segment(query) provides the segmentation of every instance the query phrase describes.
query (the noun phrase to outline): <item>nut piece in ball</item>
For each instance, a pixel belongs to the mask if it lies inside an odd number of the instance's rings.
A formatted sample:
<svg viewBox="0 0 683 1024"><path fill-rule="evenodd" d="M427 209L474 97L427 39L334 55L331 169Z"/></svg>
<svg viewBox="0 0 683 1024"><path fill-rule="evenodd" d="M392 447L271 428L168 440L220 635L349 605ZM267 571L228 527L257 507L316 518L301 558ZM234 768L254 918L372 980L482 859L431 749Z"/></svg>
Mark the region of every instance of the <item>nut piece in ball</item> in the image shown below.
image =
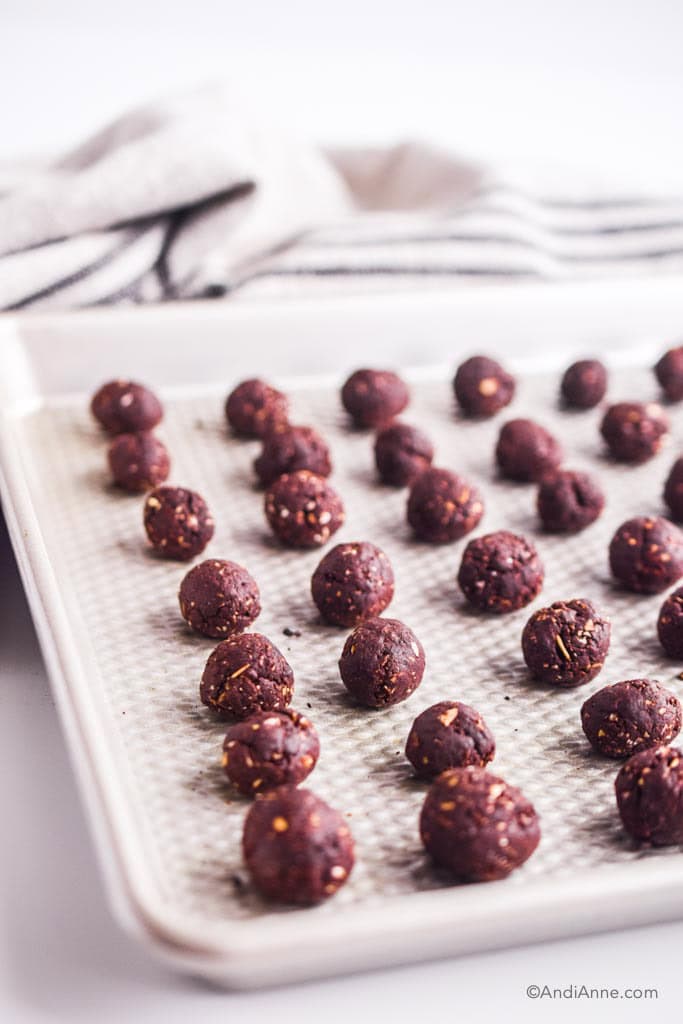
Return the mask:
<svg viewBox="0 0 683 1024"><path fill-rule="evenodd" d="M332 464L327 443L312 427L284 425L271 430L264 438L261 452L254 462L254 470L261 484L267 487L283 474L290 473L305 469L320 476L327 477L332 471Z"/></svg>
<svg viewBox="0 0 683 1024"><path fill-rule="evenodd" d="M288 408L288 400L285 395L260 379L249 379L238 384L228 397L225 404L225 414L229 425L237 436L248 438L263 438L270 430L287 422Z"/></svg>
<svg viewBox="0 0 683 1024"><path fill-rule="evenodd" d="M203 674L200 687L200 698L205 705L220 714L242 719L260 711L283 711L290 703L293 695L294 681L292 669L280 651L263 635L256 633L243 633L229 637L218 645L208 658Z"/></svg>
<svg viewBox="0 0 683 1024"><path fill-rule="evenodd" d="M483 767L494 758L495 744L493 735L479 712L464 703L452 701L442 701L426 709L414 721L407 740L405 751L407 757L419 777L428 779L435 778L447 769L472 765Z"/></svg>
<svg viewBox="0 0 683 1024"><path fill-rule="evenodd" d="M660 643L667 655L672 658L683 659L683 587L679 587L666 598L660 610L657 625L657 630Z"/></svg>
<svg viewBox="0 0 683 1024"><path fill-rule="evenodd" d="M416 536L425 541L438 544L451 542L460 539L477 526L484 512L483 500L475 487L462 478L445 469L431 468L420 475L411 488L407 505L407 519Z"/></svg>
<svg viewBox="0 0 683 1024"><path fill-rule="evenodd" d="M243 835L243 850L245 862L256 889L267 899L279 902L307 905L312 905L334 895L348 879L354 864L354 842L349 828L341 814L308 790L289 786L283 786L265 793L254 802L246 817Z"/></svg>
<svg viewBox="0 0 683 1024"><path fill-rule="evenodd" d="M608 378L606 369L603 363L595 359L588 359L578 361L569 366L562 377L561 386L561 396L568 407L578 409L591 409L600 403L606 394Z"/></svg>
<svg viewBox="0 0 683 1024"><path fill-rule="evenodd" d="M257 583L245 568L233 561L208 559L193 567L182 580L178 595L181 614L191 628L204 636L218 638L241 632L254 622L261 610L259 589Z"/></svg>
<svg viewBox="0 0 683 1024"><path fill-rule="evenodd" d="M337 545L323 557L313 575L311 582L312 597L323 619L331 625L352 627L360 622L380 615L391 602L394 592L394 573L388 557L380 548L368 542L353 542Z"/></svg>
<svg viewBox="0 0 683 1024"><path fill-rule="evenodd" d="M325 478L305 469L278 477L266 491L264 505L266 518L273 533L284 545L294 548L313 548L325 544L342 525L345 518L344 506L338 493Z"/></svg>
<svg viewBox="0 0 683 1024"><path fill-rule="evenodd" d="M346 641L339 662L340 675L347 690L358 704L373 708L388 707L407 699L417 688L422 680L425 668L425 655L422 646L412 630L400 621L386 618L373 618L358 625Z"/></svg>
<svg viewBox="0 0 683 1024"><path fill-rule="evenodd" d="M541 682L560 687L574 687L588 682L597 676L602 669L609 650L611 631L610 621L600 616L591 602L579 599L557 602L534 613L526 624L522 636L522 649L525 662L533 678Z"/></svg>
<svg viewBox="0 0 683 1024"><path fill-rule="evenodd" d="M165 446L150 430L137 433L126 433L117 435L111 442L108 451L108 462L113 482L122 489L130 493L142 493L161 484L168 478L170 470L170 458Z"/></svg>
<svg viewBox="0 0 683 1024"><path fill-rule="evenodd" d="M486 881L504 878L528 859L537 847L540 839L539 821L535 809L519 789L481 767L469 766L446 770L432 783L423 806L420 821L420 833L423 844L435 863L461 880Z"/></svg>
<svg viewBox="0 0 683 1024"><path fill-rule="evenodd" d="M657 454L661 449L669 431L669 419L657 403L622 402L610 406L602 421L600 429L612 458L618 461L634 464L643 463Z"/></svg>
<svg viewBox="0 0 683 1024"><path fill-rule="evenodd" d="M658 593L675 583L683 574L683 532L669 521L661 517L636 517L623 523L614 534L609 547L609 560L612 574L625 588L637 593Z"/></svg>
<svg viewBox="0 0 683 1024"><path fill-rule="evenodd" d="M642 679L622 681L605 687L594 694L581 707L581 719L583 730L592 747L600 754L613 758L625 758L646 749L670 743L681 730L681 706L676 696L654 681Z"/></svg>
<svg viewBox="0 0 683 1024"><path fill-rule="evenodd" d="M394 372L368 369L360 369L351 374L342 387L341 396L342 404L356 427L363 429L377 428L387 423L404 410L409 403L410 393L404 381Z"/></svg>
<svg viewBox="0 0 683 1024"><path fill-rule="evenodd" d="M149 541L156 552L166 558L183 561L189 560L202 552L213 536L214 530L214 520L204 499L196 492L185 488L161 486L149 493L145 501L143 516L144 525Z"/></svg>
<svg viewBox="0 0 683 1024"><path fill-rule="evenodd" d="M496 360L483 356L472 356L458 367L453 383L455 396L462 413L466 416L474 418L485 418L493 416L512 401L515 393L515 380Z"/></svg>
<svg viewBox="0 0 683 1024"><path fill-rule="evenodd" d="M382 429L377 435L374 446L374 454L377 471L382 482L388 485L398 487L408 486L430 466L434 455L434 447L428 437L421 430L402 422L397 421Z"/></svg>
<svg viewBox="0 0 683 1024"><path fill-rule="evenodd" d="M629 834L639 841L656 847L683 843L683 753L677 748L663 746L646 750L632 756L622 767L615 781L615 789L618 808L624 827Z"/></svg>
<svg viewBox="0 0 683 1024"><path fill-rule="evenodd" d="M500 432L495 451L495 456L501 475L508 479L521 482L538 482L548 473L557 470L563 458L562 447L552 434L539 424L529 419L513 419L504 424Z"/></svg>
<svg viewBox="0 0 683 1024"><path fill-rule="evenodd" d="M224 739L223 747L222 766L233 785L244 795L253 796L282 785L298 785L311 773L318 759L320 746L316 730L308 718L291 709L283 711L259 712L230 727Z"/></svg>
<svg viewBox="0 0 683 1024"><path fill-rule="evenodd" d="M537 496L537 510L543 527L547 532L562 533L579 532L594 522L602 513L605 503L604 493L593 477L589 473L567 470L558 470L546 476L540 483Z"/></svg>
<svg viewBox="0 0 683 1024"><path fill-rule="evenodd" d="M136 433L153 429L163 418L163 409L159 400L153 392L143 385L129 380L114 380L103 385L93 396L90 407L93 416L108 433L112 435L123 433Z"/></svg>
<svg viewBox="0 0 683 1024"><path fill-rule="evenodd" d="M668 350L659 360L655 366L654 371L657 379L667 399L672 402L680 401L683 397L683 347L679 346Z"/></svg>
<svg viewBox="0 0 683 1024"><path fill-rule="evenodd" d="M540 593L544 578L543 566L534 546L524 538L506 531L499 531L470 540L464 552L458 575L458 584L469 603L478 610L498 614L502 614L518 610L529 603Z"/></svg>

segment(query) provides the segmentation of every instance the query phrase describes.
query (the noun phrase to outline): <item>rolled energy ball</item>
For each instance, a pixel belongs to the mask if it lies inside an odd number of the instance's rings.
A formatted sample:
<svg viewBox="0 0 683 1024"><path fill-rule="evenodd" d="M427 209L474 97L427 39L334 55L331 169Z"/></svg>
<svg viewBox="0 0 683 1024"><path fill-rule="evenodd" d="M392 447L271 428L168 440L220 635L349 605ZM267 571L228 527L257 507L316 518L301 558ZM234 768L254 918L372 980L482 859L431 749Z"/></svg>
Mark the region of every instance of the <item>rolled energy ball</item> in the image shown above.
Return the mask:
<svg viewBox="0 0 683 1024"><path fill-rule="evenodd" d="M584 703L581 709L581 719L583 730L592 747L600 754L613 758L625 758L646 749L670 743L681 730L681 706L676 696L654 681L639 679L619 682L599 690Z"/></svg>
<svg viewBox="0 0 683 1024"><path fill-rule="evenodd" d="M368 369L360 369L353 373L345 382L341 391L342 404L356 426L363 429L379 427L387 423L405 409L410 399L410 393L404 381L394 372Z"/></svg>
<svg viewBox="0 0 683 1024"><path fill-rule="evenodd" d="M522 482L540 481L546 474L557 469L563 459L563 451L558 441L545 428L531 420L525 419L516 419L506 422L501 429L495 451L495 456L501 475L509 479Z"/></svg>
<svg viewBox="0 0 683 1024"><path fill-rule="evenodd" d="M611 628L609 620L601 617L589 601L577 599L566 602L557 602L534 613L525 626L522 636L522 649L525 662L533 678L541 682L562 687L574 687L590 681L601 671L610 646Z"/></svg>
<svg viewBox="0 0 683 1024"><path fill-rule="evenodd" d="M330 454L327 444L317 431L310 427L285 425L277 427L264 437L262 451L254 462L254 468L261 485L268 486L284 473L291 473L304 469L324 477L329 476L332 470Z"/></svg>
<svg viewBox="0 0 683 1024"><path fill-rule="evenodd" d="M113 481L118 487L131 493L141 493L157 486L167 480L170 470L170 458L165 446L151 431L120 434L113 439L108 450L108 462Z"/></svg>
<svg viewBox="0 0 683 1024"><path fill-rule="evenodd" d="M655 366L654 371L657 379L667 399L673 402L680 401L683 397L683 347L678 346L668 350L659 360Z"/></svg>
<svg viewBox="0 0 683 1024"><path fill-rule="evenodd" d="M467 416L477 418L491 417L511 402L515 393L515 379L496 361L484 356L472 356L458 367L453 383L454 393L461 410Z"/></svg>
<svg viewBox="0 0 683 1024"><path fill-rule="evenodd" d="M233 561L209 559L192 568L182 580L178 595L181 614L191 628L204 636L218 638L242 632L257 618L261 610L259 589L257 583L245 568Z"/></svg>
<svg viewBox="0 0 683 1024"><path fill-rule="evenodd" d="M161 403L151 390L141 384L126 380L115 380L104 384L94 395L91 402L91 414L109 434L134 433L150 430L160 422L163 416L163 409Z"/></svg>
<svg viewBox="0 0 683 1024"><path fill-rule="evenodd" d="M657 625L657 630L660 643L667 655L672 658L683 659L683 587L680 587L669 595L664 602L660 610Z"/></svg>
<svg viewBox="0 0 683 1024"><path fill-rule="evenodd" d="M683 458L678 458L674 463L667 478L664 491L664 499L671 513L671 518L679 522L683 522Z"/></svg>
<svg viewBox="0 0 683 1024"><path fill-rule="evenodd" d="M567 406L578 409L591 409L601 402L607 391L607 371L603 363L594 359L587 359L578 361L569 366L563 375L560 388L562 397Z"/></svg>
<svg viewBox="0 0 683 1024"><path fill-rule="evenodd" d="M380 615L391 602L394 592L394 573L387 555L375 545L367 542L352 542L336 546L324 556L313 575L311 583L312 597L323 619L333 625L352 627L360 622Z"/></svg>
<svg viewBox="0 0 683 1024"><path fill-rule="evenodd" d="M157 552L167 558L183 561L191 559L202 552L213 536L214 530L214 521L205 500L196 492L185 488L162 486L155 489L146 497L144 508L144 526L150 543Z"/></svg>
<svg viewBox="0 0 683 1024"><path fill-rule="evenodd" d="M422 646L412 630L398 620L385 618L373 618L358 625L346 641L339 662L340 675L345 686L356 702L366 707L379 708L394 705L408 698L417 688L422 680L425 668L425 655Z"/></svg>
<svg viewBox="0 0 683 1024"><path fill-rule="evenodd" d="M374 457L379 476L383 483L397 487L403 487L409 485L430 466L434 455L434 447L428 437L420 430L405 423L396 421L383 429L377 435L374 446Z"/></svg>
<svg viewBox="0 0 683 1024"><path fill-rule="evenodd" d="M678 748L663 746L646 750L634 755L623 765L615 781L617 805L624 827L629 834L638 840L656 847L683 843L683 755Z"/></svg>
<svg viewBox="0 0 683 1024"><path fill-rule="evenodd" d="M265 898L278 902L313 905L335 894L348 878L354 865L354 842L349 828L341 814L308 790L289 786L283 786L265 793L254 802L246 817L243 835L243 850L245 862L255 886Z"/></svg>
<svg viewBox="0 0 683 1024"><path fill-rule="evenodd" d="M294 548L312 548L325 544L344 522L345 514L343 503L338 493L325 478L308 470L301 470L280 476L271 484L265 495L265 514L271 530L284 545Z"/></svg>
<svg viewBox="0 0 683 1024"><path fill-rule="evenodd" d="M229 779L242 794L252 796L282 785L298 785L309 775L318 760L320 745L316 731L309 719L291 709L279 712L260 712L232 726L227 732L223 745L222 765Z"/></svg>
<svg viewBox="0 0 683 1024"><path fill-rule="evenodd" d="M407 515L408 521L417 537L431 543L445 543L458 540L474 529L481 519L484 511L483 501L477 489L462 478L445 469L431 468L420 475L411 488L407 505Z"/></svg>
<svg viewBox="0 0 683 1024"><path fill-rule="evenodd" d="M243 719L260 711L283 711L290 703L293 695L294 679L291 668L281 652L263 635L256 633L244 633L229 637L218 645L208 658L201 681L200 696L203 703L217 713Z"/></svg>
<svg viewBox="0 0 683 1024"><path fill-rule="evenodd" d="M621 402L609 407L601 423L601 432L612 458L618 461L637 464L647 461L659 452L669 431L669 421L661 406L655 403Z"/></svg>
<svg viewBox="0 0 683 1024"><path fill-rule="evenodd" d="M518 610L532 601L541 590L544 578L543 565L533 545L524 538L506 531L498 531L469 541L464 553L458 575L458 584L469 603L478 610L501 614Z"/></svg>
<svg viewBox="0 0 683 1024"><path fill-rule="evenodd" d="M461 880L488 881L504 878L528 859L540 841L539 821L535 809L519 789L506 783L503 779L477 766L448 769L437 777L429 789L420 817L420 833L423 844L435 863Z"/></svg>
<svg viewBox="0 0 683 1024"><path fill-rule="evenodd" d="M609 561L613 576L626 588L637 593L657 593L674 584L683 574L683 534L679 528L663 517L636 517L623 523L614 534L609 547Z"/></svg>
<svg viewBox="0 0 683 1024"><path fill-rule="evenodd" d="M288 412L288 400L285 395L260 379L249 379L240 383L228 396L225 406L225 414L229 425L237 436L249 438L262 438L274 427L286 423Z"/></svg>
<svg viewBox="0 0 683 1024"><path fill-rule="evenodd" d="M537 510L544 529L549 532L560 533L572 533L581 531L594 522L602 513L605 503L604 493L594 478L589 473L567 470L558 470L543 478L539 486L537 497Z"/></svg>
<svg viewBox="0 0 683 1024"><path fill-rule="evenodd" d="M473 765L483 767L494 758L495 744L493 735L478 711L463 703L450 701L442 701L426 709L414 721L407 740L405 754L420 778L434 778L448 769Z"/></svg>

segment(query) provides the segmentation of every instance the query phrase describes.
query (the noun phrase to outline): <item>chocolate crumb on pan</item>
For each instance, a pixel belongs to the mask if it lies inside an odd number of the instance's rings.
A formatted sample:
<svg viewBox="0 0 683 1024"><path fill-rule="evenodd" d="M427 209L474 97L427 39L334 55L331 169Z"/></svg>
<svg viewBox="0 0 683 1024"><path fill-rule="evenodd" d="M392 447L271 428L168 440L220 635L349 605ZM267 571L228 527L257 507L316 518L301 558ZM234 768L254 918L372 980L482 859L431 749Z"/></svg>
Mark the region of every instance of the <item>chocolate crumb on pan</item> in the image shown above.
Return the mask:
<svg viewBox="0 0 683 1024"><path fill-rule="evenodd" d="M608 378L606 369L603 363L595 359L583 359L575 362L568 367L562 378L560 390L562 398L567 407L584 410L593 408L601 402L606 394Z"/></svg>
<svg viewBox="0 0 683 1024"><path fill-rule="evenodd" d="M394 573L387 555L377 546L368 542L352 542L337 545L324 556L312 576L311 589L313 599L323 619L331 625L352 627L361 621L379 616L390 603L394 594Z"/></svg>
<svg viewBox="0 0 683 1024"><path fill-rule="evenodd" d="M263 438L270 430L287 422L288 412L288 399L285 395L262 380L252 378L239 383L229 395L225 404L225 414L229 425L237 436L248 438Z"/></svg>
<svg viewBox="0 0 683 1024"><path fill-rule="evenodd" d="M166 558L182 561L189 560L202 552L214 535L214 520L204 499L196 492L182 487L160 486L149 493L145 500L143 515L144 527L150 543L157 553Z"/></svg>
<svg viewBox="0 0 683 1024"><path fill-rule="evenodd" d="M466 704L455 701L441 701L422 712L414 721L406 742L405 753L419 778L432 779L451 768L472 765L483 767L493 759L495 752L495 741L493 735L479 712Z"/></svg>
<svg viewBox="0 0 683 1024"><path fill-rule="evenodd" d="M546 428L529 419L518 418L507 422L501 428L495 451L495 458L501 474L505 478L520 482L539 482L547 473L557 470L563 458L563 449L559 442Z"/></svg>
<svg viewBox="0 0 683 1024"><path fill-rule="evenodd" d="M114 380L102 385L92 398L90 407L93 416L109 434L132 433L151 430L160 422L163 416L163 408L159 400L151 390L143 385L129 380Z"/></svg>
<svg viewBox="0 0 683 1024"><path fill-rule="evenodd" d="M244 795L253 796L282 785L297 785L306 779L313 769L319 757L320 745L317 733L310 719L289 708L282 711L259 712L230 727L224 739L221 765L230 781Z"/></svg>
<svg viewBox="0 0 683 1024"><path fill-rule="evenodd" d="M485 356L473 356L464 361L458 368L453 381L453 389L458 405L465 416L476 418L487 418L493 416L512 401L515 393L515 379L497 361Z"/></svg>
<svg viewBox="0 0 683 1024"><path fill-rule="evenodd" d="M629 834L642 843L656 847L683 844L683 755L679 749L668 746L661 746L642 751L634 755L624 764L616 778L615 787L618 810L624 827Z"/></svg>
<svg viewBox="0 0 683 1024"><path fill-rule="evenodd" d="M191 628L204 636L217 638L241 632L254 622L261 610L259 589L257 583L246 569L237 563L226 560L208 559L193 567L182 580L178 595L181 614Z"/></svg>
<svg viewBox="0 0 683 1024"><path fill-rule="evenodd" d="M667 399L672 402L677 402L683 399L683 347L679 346L670 349L659 359L654 368L655 375Z"/></svg>
<svg viewBox="0 0 683 1024"><path fill-rule="evenodd" d="M165 445L150 431L143 431L136 433L126 433L117 435L110 443L108 451L108 463L113 482L120 488L130 493L143 493L161 484L168 478L170 471L170 457Z"/></svg>
<svg viewBox="0 0 683 1024"><path fill-rule="evenodd" d="M284 474L276 479L266 491L264 505L265 515L272 532L287 547L302 549L322 546L343 525L345 517L344 505L337 491L324 477L307 470L300 470L293 473Z"/></svg>
<svg viewBox="0 0 683 1024"><path fill-rule="evenodd" d="M378 708L394 705L408 698L418 687L423 677L425 668L425 655L422 646L412 630L400 621L387 618L373 618L359 624L347 639L339 661L340 674L345 687L357 703L367 707Z"/></svg>
<svg viewBox="0 0 683 1024"><path fill-rule="evenodd" d="M671 513L671 518L678 522L683 522L683 457L679 457L672 466L666 481L664 491L664 499Z"/></svg>
<svg viewBox="0 0 683 1024"><path fill-rule="evenodd" d="M267 899L284 903L312 905L334 895L347 880L354 865L354 840L342 815L309 790L288 786L283 786L265 793L254 802L245 819L243 835L243 850L245 862L254 886Z"/></svg>
<svg viewBox="0 0 683 1024"><path fill-rule="evenodd" d="M377 428L387 423L404 410L409 403L410 393L404 381L395 373L390 371L367 369L360 369L351 374L342 387L341 394L342 404L356 427L363 429Z"/></svg>
<svg viewBox="0 0 683 1024"><path fill-rule="evenodd" d="M535 809L519 789L481 767L469 766L446 770L432 783L422 808L420 820L420 833L423 844L434 862L459 879L471 881L490 881L504 878L526 861L536 849L540 840L539 822Z"/></svg>
<svg viewBox="0 0 683 1024"><path fill-rule="evenodd" d="M484 505L480 494L473 485L449 470L432 467L421 474L412 485L407 502L407 519L415 534L419 539L436 544L447 543L460 539L476 527L484 514Z"/></svg>
<svg viewBox="0 0 683 1024"><path fill-rule="evenodd" d="M544 531L556 533L573 533L581 531L596 521L602 513L605 503L604 493L594 477L588 473L568 470L558 470L544 477L539 486L537 497L537 509Z"/></svg>
<svg viewBox="0 0 683 1024"><path fill-rule="evenodd" d="M383 483L396 487L408 486L431 465L434 455L434 446L424 432L404 422L395 421L378 432L374 445L374 458L379 477Z"/></svg>
<svg viewBox="0 0 683 1024"><path fill-rule="evenodd" d="M220 714L242 719L260 711L282 711L289 705L293 696L294 680L292 669L280 651L263 635L256 633L244 633L229 637L218 645L208 658L200 683L200 696L203 703L212 710Z"/></svg>
<svg viewBox="0 0 683 1024"><path fill-rule="evenodd" d="M540 593L544 578L544 569L535 547L524 538L506 531L498 531L476 538L469 542L463 555L458 575L458 584L469 603L478 610L498 614L503 614L517 610L528 604Z"/></svg>
<svg viewBox="0 0 683 1024"><path fill-rule="evenodd" d="M525 662L533 678L541 682L560 687L574 687L590 681L602 670L610 646L611 628L609 620L600 616L591 602L581 599L557 602L534 613L525 626L522 635L522 649Z"/></svg>
<svg viewBox="0 0 683 1024"><path fill-rule="evenodd" d="M662 647L669 657L683 660L683 587L679 587L666 598L660 609L657 624L658 637Z"/></svg>
<svg viewBox="0 0 683 1024"><path fill-rule="evenodd" d="M254 461L254 469L260 483L267 487L282 475L306 469L324 478L332 473L332 464L328 445L318 432L307 426L295 426L284 424L279 425L264 436L261 453Z"/></svg>
<svg viewBox="0 0 683 1024"><path fill-rule="evenodd" d="M624 522L614 534L609 547L609 561L613 576L626 588L634 592L650 594L657 593L674 584L683 574L683 532L668 520L661 517L635 517Z"/></svg>
<svg viewBox="0 0 683 1024"><path fill-rule="evenodd" d="M681 730L681 706L676 696L658 683L647 679L637 679L618 682L597 691L581 707L582 728L591 745L598 753L611 758L625 758L646 749L670 743Z"/></svg>
<svg viewBox="0 0 683 1024"><path fill-rule="evenodd" d="M640 464L655 456L661 449L669 431L669 421L661 406L655 403L622 402L610 406L603 417L600 429L612 458L617 461L634 464Z"/></svg>

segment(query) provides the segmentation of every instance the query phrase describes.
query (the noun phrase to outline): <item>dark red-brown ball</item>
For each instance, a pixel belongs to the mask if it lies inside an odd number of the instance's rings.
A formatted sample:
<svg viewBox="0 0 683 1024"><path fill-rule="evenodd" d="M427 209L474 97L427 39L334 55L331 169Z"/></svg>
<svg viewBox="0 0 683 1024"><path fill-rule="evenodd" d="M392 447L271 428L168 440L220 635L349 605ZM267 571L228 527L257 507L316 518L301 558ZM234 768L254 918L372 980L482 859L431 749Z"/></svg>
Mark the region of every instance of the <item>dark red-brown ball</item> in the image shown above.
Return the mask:
<svg viewBox="0 0 683 1024"><path fill-rule="evenodd" d="M378 708L394 705L408 698L417 688L422 680L425 668L425 655L422 646L412 630L398 620L378 617L360 623L347 639L339 661L340 674L345 687L357 703L367 707Z"/></svg>
<svg viewBox="0 0 683 1024"><path fill-rule="evenodd" d="M434 454L434 447L428 437L417 428L402 422L397 421L382 429L377 435L374 446L375 462L379 476L383 483L397 487L408 486L422 473L430 467Z"/></svg>
<svg viewBox="0 0 683 1024"><path fill-rule="evenodd" d="M260 595L257 583L246 569L237 563L226 560L208 559L193 567L182 580L178 595L181 614L191 628L204 636L218 638L241 632L254 622L261 610Z"/></svg>
<svg viewBox="0 0 683 1024"><path fill-rule="evenodd" d="M106 383L96 392L91 401L91 411L93 416L109 434L132 433L151 430L160 422L163 416L163 409L159 400L153 392L143 385L129 380L115 380Z"/></svg>
<svg viewBox="0 0 683 1024"><path fill-rule="evenodd" d="M289 705L293 696L294 680L292 669L280 651L263 635L256 633L244 633L228 637L217 646L207 660L200 686L200 696L203 703L215 712L242 719L260 711L282 711Z"/></svg>
<svg viewBox="0 0 683 1024"><path fill-rule="evenodd" d="M532 601L540 593L544 578L544 569L535 547L524 538L506 531L498 531L476 538L469 542L463 555L458 575L458 584L469 603L478 610L498 614L508 613L520 609Z"/></svg>
<svg viewBox="0 0 683 1024"><path fill-rule="evenodd" d="M635 839L654 847L683 844L683 753L675 747L663 746L642 751L632 757L624 764L616 778L615 787L618 808L624 827Z"/></svg>
<svg viewBox="0 0 683 1024"><path fill-rule="evenodd" d="M683 399L683 345L669 349L660 359L654 367L656 377L668 401L676 402Z"/></svg>
<svg viewBox="0 0 683 1024"><path fill-rule="evenodd" d="M108 451L108 462L113 481L120 488L131 493L142 493L161 484L168 478L170 471L170 457L164 444L150 430L137 433L126 433L117 435L111 442Z"/></svg>
<svg viewBox="0 0 683 1024"><path fill-rule="evenodd" d="M417 775L422 778L434 778L450 768L472 765L483 767L494 758L495 742L493 735L479 712L464 703L452 701L441 701L422 712L414 721L408 737L405 750L406 756L413 766Z"/></svg>
<svg viewBox="0 0 683 1024"><path fill-rule="evenodd" d="M161 486L149 493L144 504L144 526L149 540L156 552L166 558L183 561L189 560L202 552L213 536L214 530L214 520L204 499L196 492L185 488Z"/></svg>
<svg viewBox="0 0 683 1024"><path fill-rule="evenodd" d="M515 393L515 379L496 361L485 356L472 356L458 367L453 383L455 397L464 415L475 418L484 418L493 416L512 401Z"/></svg>
<svg viewBox="0 0 683 1024"><path fill-rule="evenodd" d="M578 361L569 366L562 377L561 386L561 394L566 406L577 409L591 409L600 403L606 394L608 380L607 371L603 363L595 359L587 359Z"/></svg>
<svg viewBox="0 0 683 1024"><path fill-rule="evenodd" d="M626 588L637 593L658 593L675 583L683 574L683 532L668 520L661 517L635 517L623 523L614 534L609 547L609 561L613 576Z"/></svg>
<svg viewBox="0 0 683 1024"><path fill-rule="evenodd" d="M407 502L407 519L417 537L428 542L438 544L451 542L460 539L477 526L484 512L484 505L480 493L473 485L449 470L432 467L420 475L412 485Z"/></svg>
<svg viewBox="0 0 683 1024"><path fill-rule="evenodd" d="M274 534L284 545L294 548L312 548L324 545L343 524L345 519L344 505L338 493L326 478L306 470L300 470L293 473L284 474L276 479L266 491L264 505L267 521Z"/></svg>
<svg viewBox="0 0 683 1024"><path fill-rule="evenodd" d="M327 477L332 471L332 464L328 445L318 432L311 427L284 425L275 428L264 437L261 453L254 461L254 469L261 484L267 487L283 474L290 473L305 469L320 476Z"/></svg>
<svg viewBox="0 0 683 1024"><path fill-rule="evenodd" d="M594 522L602 513L605 503L604 493L593 476L587 473L568 470L557 470L543 478L539 486L537 497L537 510L545 531L559 533L568 533L579 532Z"/></svg>
<svg viewBox="0 0 683 1024"><path fill-rule="evenodd" d="M669 431L669 421L661 406L655 403L644 404L639 402L622 402L610 406L603 418L600 429L610 454L615 461L637 464L647 461L659 452Z"/></svg>
<svg viewBox="0 0 683 1024"><path fill-rule="evenodd" d="M350 627L362 621L380 615L391 602L394 592L394 573L387 555L375 545L368 542L353 542L337 545L325 555L314 572L311 582L312 597L323 619L329 624Z"/></svg>
<svg viewBox="0 0 683 1024"><path fill-rule="evenodd" d="M342 387L341 396L342 404L356 426L362 429L377 428L387 423L405 409L410 399L410 393L405 383L398 375L391 371L360 369L351 374Z"/></svg>
<svg viewBox="0 0 683 1024"><path fill-rule="evenodd" d="M244 795L255 796L282 785L298 785L311 773L318 759L320 746L316 730L308 718L291 709L281 711L259 712L230 727L224 739L223 747L222 766L233 785Z"/></svg>
<svg viewBox="0 0 683 1024"><path fill-rule="evenodd" d="M249 379L240 383L228 396L225 406L226 419L236 435L248 438L262 438L272 429L287 422L288 410L288 400L286 395L259 379Z"/></svg>
<svg viewBox="0 0 683 1024"><path fill-rule="evenodd" d="M561 445L552 434L539 424L529 419L513 419L504 424L500 432L495 451L495 456L501 475L508 479L523 482L538 482L548 473L557 470L563 458L563 451Z"/></svg>

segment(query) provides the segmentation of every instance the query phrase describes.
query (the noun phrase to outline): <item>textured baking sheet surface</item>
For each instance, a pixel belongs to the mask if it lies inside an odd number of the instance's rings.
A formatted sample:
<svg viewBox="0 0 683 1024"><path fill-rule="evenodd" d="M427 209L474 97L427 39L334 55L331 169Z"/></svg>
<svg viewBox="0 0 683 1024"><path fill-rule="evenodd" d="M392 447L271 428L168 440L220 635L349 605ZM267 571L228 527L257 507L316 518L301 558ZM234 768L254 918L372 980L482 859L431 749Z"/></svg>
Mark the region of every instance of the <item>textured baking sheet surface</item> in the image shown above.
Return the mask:
<svg viewBox="0 0 683 1024"><path fill-rule="evenodd" d="M660 494L668 468L683 439L683 410L671 410L674 440L660 456L638 469L614 466L602 456L597 410L577 415L557 410L557 375L525 377L513 406L491 422L467 423L454 418L448 377L413 381L413 403L403 418L421 424L437 443L436 463L457 470L480 485L487 507L477 534L505 527L528 535L537 545L546 567L546 586L534 605L515 614L493 619L468 612L454 581L465 541L436 548L413 541L405 522L406 492L380 487L374 476L370 435L350 431L340 411L336 388L327 385L292 390L295 422L316 424L330 440L335 464L333 480L346 501L347 522L333 540L372 540L388 551L397 577L396 597L386 613L410 624L425 645L428 666L423 684L406 703L384 711L359 710L348 703L336 667L346 632L319 624L308 583L321 554L283 551L269 536L250 466L259 445L230 439L224 427L221 403L229 385L200 394L165 394L166 415L160 431L173 457L172 482L201 490L214 512L218 529L204 557L225 557L244 563L260 583L264 611L253 627L269 636L290 660L297 680L293 706L311 716L323 743L320 762L306 784L346 814L357 842L357 867L339 896L309 913L328 916L343 906L381 906L385 898L450 884L432 870L421 849L416 823L426 787L414 780L402 751L412 718L431 703L450 697L480 708L495 734L498 749L492 769L523 788L541 814L543 837L536 855L503 886L523 886L540 877L561 879L638 858L679 856L678 850L643 853L622 834L615 809L612 784L619 764L592 756L579 726L579 707L589 694L609 682L636 677L655 677L683 697L678 665L661 657L654 625L662 596L635 598L610 585L605 551L614 528L630 514L662 512ZM186 921L211 928L240 919L290 912L265 905L251 890L240 859L241 823L249 803L231 792L219 764L224 726L198 700L198 681L214 642L191 634L179 616L176 593L187 566L160 560L146 550L141 522L142 498L121 495L108 486L105 468L106 443L89 418L87 395L55 401L20 418L16 435L54 573L71 609L71 623L111 745L145 884L155 903L170 906ZM491 455L499 426L506 416L530 414L559 434L567 449L566 466L591 469L602 478L609 499L602 520L570 539L541 534L535 516L535 488L497 481ZM556 599L591 598L613 621L612 649L603 672L592 684L558 692L529 682L520 653L520 633L531 611ZM655 398L655 385L649 370L613 373L612 398ZM287 638L285 627L302 635Z"/></svg>

